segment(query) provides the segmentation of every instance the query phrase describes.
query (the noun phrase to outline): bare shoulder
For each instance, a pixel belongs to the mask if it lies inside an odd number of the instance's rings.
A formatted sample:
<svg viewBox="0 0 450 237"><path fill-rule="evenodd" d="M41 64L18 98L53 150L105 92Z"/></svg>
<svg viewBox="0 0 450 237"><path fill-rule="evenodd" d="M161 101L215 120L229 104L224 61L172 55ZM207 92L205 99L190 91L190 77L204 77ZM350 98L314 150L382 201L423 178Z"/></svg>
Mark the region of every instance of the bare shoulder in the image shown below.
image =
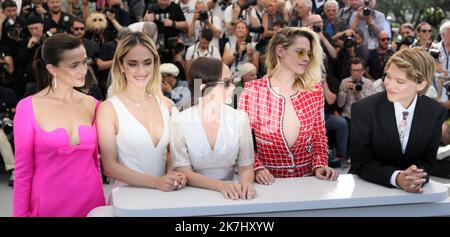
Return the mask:
<svg viewBox="0 0 450 237"><path fill-rule="evenodd" d="M174 102L170 99L165 96L163 96L162 95L161 100L165 105L169 111L169 112L171 111L173 106L174 106Z"/></svg>
<svg viewBox="0 0 450 237"><path fill-rule="evenodd" d="M112 102L108 100L104 101L98 106L97 113L100 115L111 115L115 116L115 111Z"/></svg>
<svg viewBox="0 0 450 237"><path fill-rule="evenodd" d="M76 92L82 102L90 108L95 108L97 105L97 100L93 97L77 91L78 92Z"/></svg>

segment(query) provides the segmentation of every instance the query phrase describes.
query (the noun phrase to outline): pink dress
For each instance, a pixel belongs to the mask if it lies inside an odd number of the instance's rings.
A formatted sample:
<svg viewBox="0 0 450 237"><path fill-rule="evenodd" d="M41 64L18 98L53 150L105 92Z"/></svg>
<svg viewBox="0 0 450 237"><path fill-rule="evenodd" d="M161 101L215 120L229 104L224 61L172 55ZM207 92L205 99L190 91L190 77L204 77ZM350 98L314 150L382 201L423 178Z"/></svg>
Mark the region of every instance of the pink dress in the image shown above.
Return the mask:
<svg viewBox="0 0 450 237"><path fill-rule="evenodd" d="M105 201L98 155L98 143L95 122L90 126L82 125L78 128L80 139L80 145L71 146L67 130L63 128L58 128L48 132L40 128L34 115L31 96L20 101L17 107L14 122L15 156L15 173L13 199L13 215L22 217L37 216L85 216L93 209L99 206L105 205Z"/></svg>

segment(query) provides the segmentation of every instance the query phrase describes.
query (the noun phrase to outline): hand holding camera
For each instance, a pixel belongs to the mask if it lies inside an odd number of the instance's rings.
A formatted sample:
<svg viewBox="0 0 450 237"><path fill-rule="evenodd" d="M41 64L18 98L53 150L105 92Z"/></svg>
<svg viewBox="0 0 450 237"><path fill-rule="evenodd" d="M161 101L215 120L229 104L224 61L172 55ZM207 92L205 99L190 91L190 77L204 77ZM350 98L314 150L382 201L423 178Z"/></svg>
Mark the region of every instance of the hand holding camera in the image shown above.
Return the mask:
<svg viewBox="0 0 450 237"><path fill-rule="evenodd" d="M208 16L208 12L205 10L201 10L200 12L199 10L198 16L198 20L202 21L203 22L207 21L209 17Z"/></svg>

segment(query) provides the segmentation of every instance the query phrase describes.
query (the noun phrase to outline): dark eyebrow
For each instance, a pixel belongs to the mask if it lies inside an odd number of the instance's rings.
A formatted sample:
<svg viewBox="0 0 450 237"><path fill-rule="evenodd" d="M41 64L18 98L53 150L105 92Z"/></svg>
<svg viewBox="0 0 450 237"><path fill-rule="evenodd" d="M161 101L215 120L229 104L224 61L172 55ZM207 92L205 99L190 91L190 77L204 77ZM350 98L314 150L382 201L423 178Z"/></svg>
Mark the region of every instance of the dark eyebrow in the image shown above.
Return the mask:
<svg viewBox="0 0 450 237"><path fill-rule="evenodd" d="M87 57L85 58L81 61L73 61L68 64L71 64L72 65L84 62L87 62L89 58Z"/></svg>

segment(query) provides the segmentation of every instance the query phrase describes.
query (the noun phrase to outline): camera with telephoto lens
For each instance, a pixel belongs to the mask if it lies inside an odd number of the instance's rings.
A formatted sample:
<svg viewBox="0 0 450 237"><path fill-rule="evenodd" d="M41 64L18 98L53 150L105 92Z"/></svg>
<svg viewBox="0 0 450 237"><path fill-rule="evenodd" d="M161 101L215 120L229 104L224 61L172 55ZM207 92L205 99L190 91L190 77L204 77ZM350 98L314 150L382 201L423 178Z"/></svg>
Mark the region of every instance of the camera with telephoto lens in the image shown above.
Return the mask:
<svg viewBox="0 0 450 237"><path fill-rule="evenodd" d="M322 31L320 26L316 25L313 25L312 28L314 32L319 33Z"/></svg>
<svg viewBox="0 0 450 237"><path fill-rule="evenodd" d="M13 19L12 20L11 18L6 21L6 31L8 36L12 38L15 38L20 36L22 31L22 27L16 23Z"/></svg>
<svg viewBox="0 0 450 237"><path fill-rule="evenodd" d="M245 2L240 6L241 10L242 11L246 10L248 8L253 5L253 6L257 5L257 0L248 0Z"/></svg>
<svg viewBox="0 0 450 237"><path fill-rule="evenodd" d="M367 0L365 2L365 7L363 8L363 12L364 16L369 16L372 12L370 8L369 7L369 1Z"/></svg>
<svg viewBox="0 0 450 237"><path fill-rule="evenodd" d="M350 48L355 46L356 42L356 40L354 36L352 35L350 36L344 36L343 41L344 44L343 45L344 49Z"/></svg>
<svg viewBox="0 0 450 237"><path fill-rule="evenodd" d="M206 21L208 18L208 12L205 10L201 10L199 13L199 20L202 21Z"/></svg>
<svg viewBox="0 0 450 237"><path fill-rule="evenodd" d="M363 83L364 84L362 80L360 79L356 80L351 81L355 84L355 90L358 91L362 91L363 87Z"/></svg>
<svg viewBox="0 0 450 237"><path fill-rule="evenodd" d="M429 50L429 54L435 59L438 59L440 56L440 51L438 49L434 48L430 48Z"/></svg>

